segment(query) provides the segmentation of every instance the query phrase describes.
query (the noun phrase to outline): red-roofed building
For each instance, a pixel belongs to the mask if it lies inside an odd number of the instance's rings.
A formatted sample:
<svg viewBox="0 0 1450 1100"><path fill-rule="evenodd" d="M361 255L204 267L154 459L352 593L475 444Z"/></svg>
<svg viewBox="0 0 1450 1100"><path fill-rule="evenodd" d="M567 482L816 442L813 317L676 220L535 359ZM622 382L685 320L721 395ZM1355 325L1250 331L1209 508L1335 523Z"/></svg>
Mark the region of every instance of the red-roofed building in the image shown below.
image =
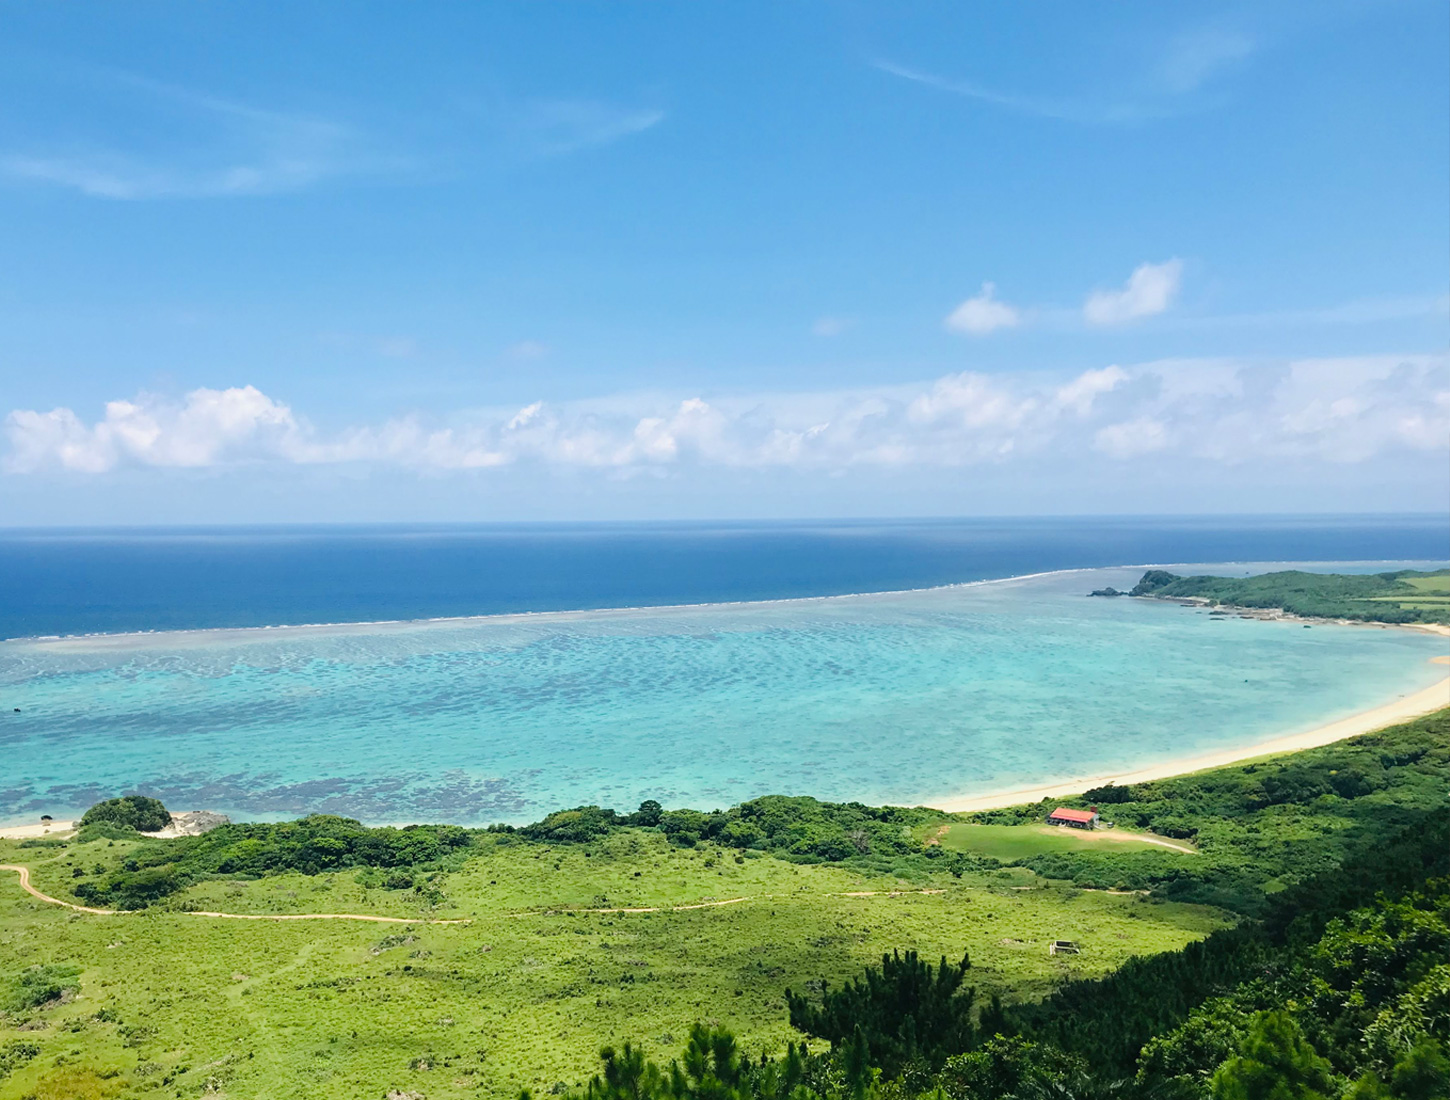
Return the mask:
<svg viewBox="0 0 1450 1100"><path fill-rule="evenodd" d="M1085 829L1091 829L1096 828L1101 816L1094 810L1081 810L1063 807L1058 807L1046 818L1049 824Z"/></svg>

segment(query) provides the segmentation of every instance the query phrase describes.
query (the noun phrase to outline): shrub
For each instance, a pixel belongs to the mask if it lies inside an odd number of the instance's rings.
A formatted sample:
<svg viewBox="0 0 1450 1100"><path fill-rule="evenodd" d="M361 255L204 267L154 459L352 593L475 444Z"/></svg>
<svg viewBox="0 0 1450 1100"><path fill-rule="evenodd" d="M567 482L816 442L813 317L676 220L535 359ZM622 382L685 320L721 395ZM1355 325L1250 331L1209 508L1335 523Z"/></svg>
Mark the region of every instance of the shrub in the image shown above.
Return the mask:
<svg viewBox="0 0 1450 1100"><path fill-rule="evenodd" d="M160 800L134 794L104 801L90 807L82 817L80 824L84 826L104 822L130 828L140 832L154 832L165 828L171 823L171 816Z"/></svg>
<svg viewBox="0 0 1450 1100"><path fill-rule="evenodd" d="M59 1000L77 988L78 968L70 965L47 965L32 966L22 971L12 982L4 1005L10 1012L21 1012L46 1005Z"/></svg>

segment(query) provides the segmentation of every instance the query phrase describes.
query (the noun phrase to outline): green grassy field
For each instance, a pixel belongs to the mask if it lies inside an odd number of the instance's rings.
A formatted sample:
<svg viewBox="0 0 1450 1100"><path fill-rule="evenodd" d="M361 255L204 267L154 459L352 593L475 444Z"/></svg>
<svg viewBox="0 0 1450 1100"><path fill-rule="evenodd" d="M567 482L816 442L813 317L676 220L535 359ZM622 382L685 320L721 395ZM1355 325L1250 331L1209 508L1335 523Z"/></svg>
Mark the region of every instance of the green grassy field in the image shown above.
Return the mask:
<svg viewBox="0 0 1450 1100"><path fill-rule="evenodd" d="M442 895L426 908L417 892L363 888L354 872L200 884L161 908L109 917L71 913L23 894L13 873L0 874L0 978L36 964L70 964L79 970L78 995L66 1003L0 1018L0 1053L15 1042L38 1044L39 1052L0 1081L0 1098L91 1096L379 1097L392 1088L429 1097L506 1096L586 1079L604 1042L642 1036L655 1056L673 1056L692 1022L704 1016L734 1028L747 1051L780 1050L789 1038L782 992L822 978L838 983L891 948L915 947L930 957L970 950L977 987L1015 999L1040 997L1068 978L1106 973L1131 956L1174 949L1228 922L1218 910L1070 888L1019 870L909 881L713 848L673 849L659 833L628 829L593 844L554 847L501 839L429 885ZM77 866L89 872L124 858L129 844L104 840L47 850L0 841L0 861L30 865L37 889L66 898ZM377 925L343 921L245 922L188 915L180 907L247 913L345 912L418 918L417 924ZM673 912L588 914L587 909L695 904L738 899L735 904ZM1080 941L1079 956L1048 957L1045 943L1054 937ZM428 925L423 920L459 917L468 925Z"/></svg>
<svg viewBox="0 0 1450 1100"><path fill-rule="evenodd" d="M999 825L961 823L927 830L931 839L949 850L966 852L1008 862L1050 853L1103 850L1134 851L1167 851L1189 860L1192 854L1175 852L1137 833L1122 829L1086 831L1043 824ZM1182 841L1169 842L1187 848Z"/></svg>
<svg viewBox="0 0 1450 1100"><path fill-rule="evenodd" d="M1450 575L1437 574L1429 576L1405 578L1405 582L1416 590L1416 595L1409 598L1383 597L1372 597L1372 601L1390 602L1406 609L1429 611L1450 611Z"/></svg>

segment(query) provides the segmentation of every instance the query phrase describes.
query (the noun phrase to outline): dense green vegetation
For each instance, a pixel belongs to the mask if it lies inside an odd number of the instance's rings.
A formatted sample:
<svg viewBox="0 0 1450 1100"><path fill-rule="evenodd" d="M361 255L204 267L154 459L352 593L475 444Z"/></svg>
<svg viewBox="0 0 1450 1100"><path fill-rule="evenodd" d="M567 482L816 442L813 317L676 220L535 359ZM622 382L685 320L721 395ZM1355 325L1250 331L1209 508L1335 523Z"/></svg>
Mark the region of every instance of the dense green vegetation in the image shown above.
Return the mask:
<svg viewBox="0 0 1450 1100"><path fill-rule="evenodd" d="M585 844L618 828L634 826L657 828L674 844L687 848L703 842L741 850L760 851L797 862L836 862L864 859L883 868L895 867L901 859L918 860L925 854L912 829L921 825L952 821L951 815L927 808L869 807L859 803L825 803L809 797L764 796L722 811L704 812L691 809L664 811L657 802L645 802L636 814L622 815L593 805L550 814L544 821L519 830L532 839ZM938 859L947 853L925 853Z"/></svg>
<svg viewBox="0 0 1450 1100"><path fill-rule="evenodd" d="M1080 797L975 814L973 819L988 824L1017 825L1041 821L1054 805L1094 806L1118 825L1191 841L1198 853L1190 857L1166 849L1084 841L1020 857L1017 862L1045 876L1103 888L1148 889L1161 897L1211 904L1246 915L1263 916L1273 896L1289 884L1332 870L1366 846L1384 841L1445 805L1450 787L1450 710L1369 735L1293 754L1135 786L1097 788Z"/></svg>
<svg viewBox="0 0 1450 1100"><path fill-rule="evenodd" d="M1178 952L1132 962L1105 979L1071 984L1039 1005L987 1005L973 1015L974 991L964 986L970 963L930 965L893 954L841 991L787 998L792 1025L832 1044L828 1053L790 1049L783 1059L743 1064L728 1032L696 1030L680 1062L661 1070L631 1046L603 1050L604 1070L582 1093L583 1100L867 1100L1034 1100L1115 1097L1125 1100L1444 1100L1450 1089L1450 839L1450 825L1436 818L1366 851L1339 869L1281 894L1265 920L1220 933Z"/></svg>
<svg viewBox="0 0 1450 1100"><path fill-rule="evenodd" d="M1150 570L1129 595L1204 600L1211 604L1263 609L1276 608L1301 616L1398 623L1450 623L1450 571L1426 572L1402 571L1363 575L1309 573L1298 571L1285 571L1244 578L1201 576L1183 577L1161 570Z"/></svg>
<svg viewBox="0 0 1450 1100"><path fill-rule="evenodd" d="M106 820L44 849L0 841L0 859L28 862L35 886L57 897L122 900L145 908L109 918L70 913L8 889L0 894L0 1098L227 1095L232 1097L517 1096L521 1088L602 1100L1006 1100L1013 1098L1428 1100L1450 1096L1450 712L1321 749L1129 788L1103 787L1069 803L1096 805L1123 830L1058 843L1039 823L1057 801L964 817L771 797L710 815L646 805L630 815L584 806L521 829L373 829L329 816L276 825L223 826L201 837L159 841ZM217 920L189 913L363 913L409 918L403 925ZM1186 840L1191 853L1148 845L1154 834ZM172 876L166 891L144 893L147 874ZM1049 955L1051 940L1073 940L1081 954ZM1146 894L1082 888L1127 885Z"/></svg>
<svg viewBox="0 0 1450 1100"><path fill-rule="evenodd" d="M244 879L291 872L313 875L345 868L378 868L368 885L427 891L419 883L431 874L457 866L484 838L514 835L532 842L573 845L594 844L617 832L646 829L682 848L710 845L771 854L797 863L842 862L887 873L933 868L959 873L984 865L969 856L923 847L911 830L924 823L952 820L941 811L824 803L811 798L769 796L709 814L687 809L664 812L657 802L647 801L632 815L590 805L552 813L543 820L516 830L504 825L476 831L446 824L371 828L349 819L324 814L278 824L225 824L198 837L144 841L119 865L94 878L79 874L73 893L90 905L136 910L161 901L195 884L213 878ZM126 807L134 802L153 803L159 814L167 813L158 801L131 796L98 805L88 812L81 838L115 839L129 835Z"/></svg>
<svg viewBox="0 0 1450 1100"><path fill-rule="evenodd" d="M785 991L791 1025L804 1033L830 1041L834 1050L854 1045L856 1054L889 1076L898 1076L906 1067L920 1063L938 1068L946 1056L975 1046L976 1030L974 1019L975 988L962 988L971 966L969 955L952 965L943 957L935 970L910 950L904 958L897 952L883 957L880 969L873 968L834 993L823 985L818 998Z"/></svg>
<svg viewBox="0 0 1450 1100"><path fill-rule="evenodd" d="M89 808L80 821L81 826L108 824L143 832L155 832L164 829L171 821L171 816L159 799L133 794L104 801Z"/></svg>
<svg viewBox="0 0 1450 1100"><path fill-rule="evenodd" d="M117 866L73 886L74 895L89 904L125 909L143 908L208 877L251 878L293 871L311 875L342 868L381 868L390 871L376 883L398 890L415 887L414 869L437 869L472 843L475 833L457 826L411 826L400 829L364 827L354 820L328 815L315 815L297 821L275 824L226 824L199 836L141 843ZM112 831L97 833L83 826L82 837L119 835Z"/></svg>

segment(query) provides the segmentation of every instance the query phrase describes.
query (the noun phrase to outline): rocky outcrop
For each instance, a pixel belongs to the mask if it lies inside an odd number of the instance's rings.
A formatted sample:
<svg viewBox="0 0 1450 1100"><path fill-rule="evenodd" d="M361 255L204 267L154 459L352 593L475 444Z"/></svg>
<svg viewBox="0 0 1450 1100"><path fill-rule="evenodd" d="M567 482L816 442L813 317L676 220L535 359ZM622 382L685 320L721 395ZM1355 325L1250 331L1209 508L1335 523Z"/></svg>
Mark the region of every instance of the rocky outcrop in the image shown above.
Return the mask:
<svg viewBox="0 0 1450 1100"><path fill-rule="evenodd" d="M175 812L171 813L171 823L163 829L155 832L148 832L142 835L160 838L173 838L187 836L199 836L221 825L231 823L227 816L210 811L201 810Z"/></svg>

